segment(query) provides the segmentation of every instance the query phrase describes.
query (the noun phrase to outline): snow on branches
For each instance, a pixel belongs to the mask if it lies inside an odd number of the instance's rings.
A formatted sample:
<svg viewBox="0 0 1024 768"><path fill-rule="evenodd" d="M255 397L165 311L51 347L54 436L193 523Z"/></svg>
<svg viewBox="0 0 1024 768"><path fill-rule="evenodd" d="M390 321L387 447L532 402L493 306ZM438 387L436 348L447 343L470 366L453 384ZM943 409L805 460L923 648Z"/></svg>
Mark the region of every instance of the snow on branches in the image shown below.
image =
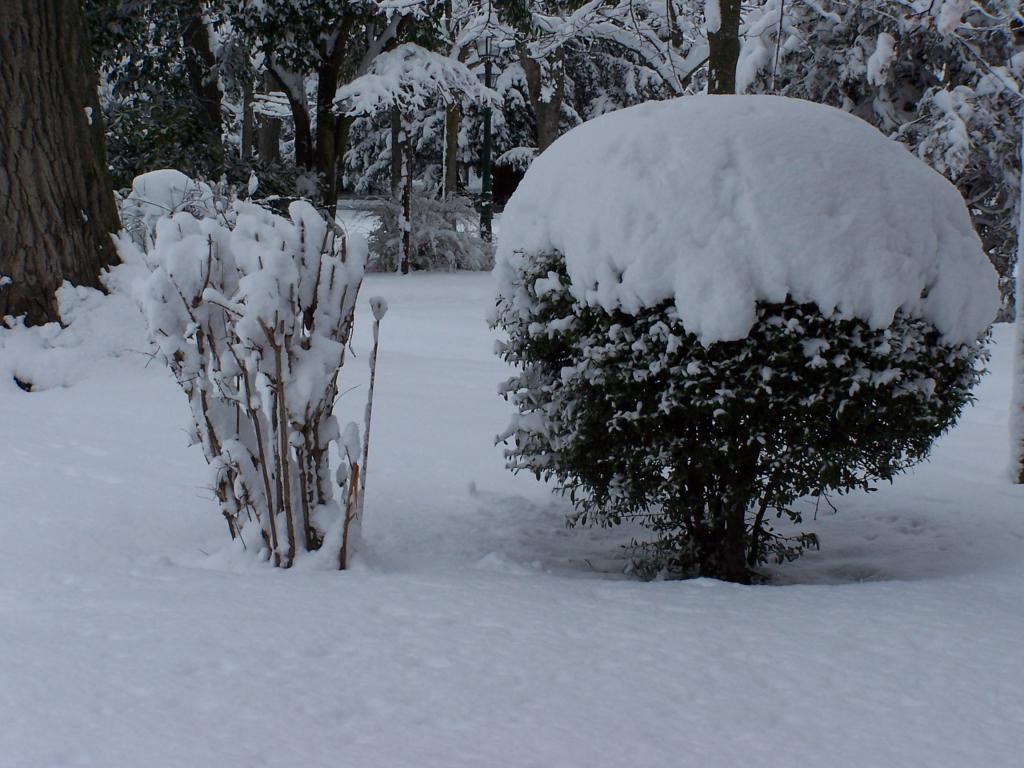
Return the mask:
<svg viewBox="0 0 1024 768"><path fill-rule="evenodd" d="M376 57L367 73L338 89L334 99L335 108L348 115L363 115L394 107L405 111L422 109L439 99L447 105L465 99L479 102L490 101L499 104L497 94L482 85L472 71L459 61L430 51L413 43L407 43Z"/></svg>
<svg viewBox="0 0 1024 768"><path fill-rule="evenodd" d="M326 559L343 568L353 545L347 534L359 511L359 470L362 448L357 424L341 429L332 412L339 390L339 374L353 327L355 302L361 284L366 253L365 243L339 234L308 202L292 202L287 219L252 204L235 202L224 216L201 218L183 211L158 220L153 247L146 260L155 265L139 294L151 338L187 396L193 417L193 440L201 444L211 472L211 485L233 537L248 548L247 532L251 525L257 529L262 553L276 565L289 568L302 553L322 550ZM332 476L330 462L331 445L340 457L340 469ZM133 247L123 236L121 247Z"/></svg>

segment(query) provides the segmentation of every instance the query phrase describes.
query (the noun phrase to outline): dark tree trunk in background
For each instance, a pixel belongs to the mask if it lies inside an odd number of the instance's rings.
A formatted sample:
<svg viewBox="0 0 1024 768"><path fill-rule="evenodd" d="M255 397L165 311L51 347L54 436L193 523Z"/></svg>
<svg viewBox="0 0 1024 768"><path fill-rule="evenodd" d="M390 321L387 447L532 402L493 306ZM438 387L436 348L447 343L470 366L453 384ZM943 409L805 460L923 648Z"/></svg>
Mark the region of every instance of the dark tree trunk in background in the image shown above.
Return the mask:
<svg viewBox="0 0 1024 768"><path fill-rule="evenodd" d="M241 158L246 161L251 160L253 152L255 131L255 118L253 108L254 93L251 80L246 79L243 88L243 117L241 129Z"/></svg>
<svg viewBox="0 0 1024 768"><path fill-rule="evenodd" d="M344 143L347 138L345 119L333 112L333 99L338 87L345 48L351 23L347 20L335 41L333 49L320 51L322 60L318 70L318 81L316 103L316 169L320 176L320 193L323 203L332 217L336 210L338 191L338 162L344 151Z"/></svg>
<svg viewBox="0 0 1024 768"><path fill-rule="evenodd" d="M734 94L736 90L736 69L740 51L739 28L741 10L739 0L707 0L708 4L717 1L720 15L720 26L717 32L708 32L709 51L708 94Z"/></svg>
<svg viewBox="0 0 1024 768"><path fill-rule="evenodd" d="M211 47L209 31L205 22L199 0L191 0L181 12L188 15L182 20L185 49L185 67L197 101L198 109L198 120L216 155L220 155L222 127L222 96L218 82L217 63Z"/></svg>
<svg viewBox="0 0 1024 768"><path fill-rule="evenodd" d="M278 90L284 92L289 102L292 114L294 126L294 142L295 162L301 168L312 171L315 167L315 156L309 106L304 93L296 93L285 84L285 76L290 80L295 79L294 73L281 71L271 68L269 71L271 75L272 90Z"/></svg>
<svg viewBox="0 0 1024 768"><path fill-rule="evenodd" d="M110 235L120 227L106 168L103 124L97 94L97 77L89 50L82 14L77 0L1 0L0 5L0 243L0 273L7 284L0 288L0 315L25 315L32 325L60 319L55 292L65 279L77 285L100 287L100 270L118 261Z"/></svg>
<svg viewBox="0 0 1024 768"><path fill-rule="evenodd" d="M404 140L400 143L405 151L405 160L406 164L403 188L403 197L402 201L403 215L402 252L400 270L402 274L408 274L410 270L412 251L412 210L414 167L414 147L408 136L408 131L403 127Z"/></svg>
<svg viewBox="0 0 1024 768"><path fill-rule="evenodd" d="M401 114L398 107L392 107L390 115L390 149L391 153L390 162L390 173L391 195L393 201L397 199L401 190L403 173L402 126Z"/></svg>
<svg viewBox="0 0 1024 768"><path fill-rule="evenodd" d="M452 105L446 108L445 121L445 162L443 188L445 200L456 194L458 187L458 136L460 120L460 113L458 105Z"/></svg>
<svg viewBox="0 0 1024 768"><path fill-rule="evenodd" d="M455 103L446 107L445 116L445 140L444 163L442 186L442 198L447 200L457 193L458 185L458 136L460 120L460 114L459 105ZM454 45L459 33L455 24L452 0L446 0L444 7L445 17L447 21L446 31L449 44ZM459 61L464 63L466 51L465 47L456 52Z"/></svg>
<svg viewBox="0 0 1024 768"><path fill-rule="evenodd" d="M562 102L564 97L564 54L560 51L555 54L551 62L541 62L531 58L524 47L519 47L519 59L525 75L528 93L536 121L536 137L538 153L545 151L558 137Z"/></svg>
<svg viewBox="0 0 1024 768"><path fill-rule="evenodd" d="M280 145L281 119L260 115L257 133L257 149L261 162L265 164L277 163L280 159ZM263 93L269 93L273 91L273 77L269 72L264 74L263 85L262 89Z"/></svg>

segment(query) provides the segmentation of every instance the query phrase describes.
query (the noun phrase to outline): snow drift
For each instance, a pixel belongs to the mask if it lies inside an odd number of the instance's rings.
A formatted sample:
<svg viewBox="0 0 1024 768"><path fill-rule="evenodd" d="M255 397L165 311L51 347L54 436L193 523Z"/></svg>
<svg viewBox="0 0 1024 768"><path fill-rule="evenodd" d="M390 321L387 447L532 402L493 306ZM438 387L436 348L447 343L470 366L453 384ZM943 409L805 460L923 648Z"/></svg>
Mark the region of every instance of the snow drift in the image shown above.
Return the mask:
<svg viewBox="0 0 1024 768"><path fill-rule="evenodd" d="M511 292L510 270L523 255L557 251L564 255L574 297L589 304L631 313L673 299L685 328L706 344L745 337L755 320L756 302L815 302L824 313L837 309L879 328L889 326L897 309L930 322L951 342L973 340L989 326L998 307L997 278L973 230L962 198L951 184L904 149L856 117L827 106L773 96L703 96L648 103L602 116L567 132L534 162L506 209L496 260L501 293Z"/></svg>

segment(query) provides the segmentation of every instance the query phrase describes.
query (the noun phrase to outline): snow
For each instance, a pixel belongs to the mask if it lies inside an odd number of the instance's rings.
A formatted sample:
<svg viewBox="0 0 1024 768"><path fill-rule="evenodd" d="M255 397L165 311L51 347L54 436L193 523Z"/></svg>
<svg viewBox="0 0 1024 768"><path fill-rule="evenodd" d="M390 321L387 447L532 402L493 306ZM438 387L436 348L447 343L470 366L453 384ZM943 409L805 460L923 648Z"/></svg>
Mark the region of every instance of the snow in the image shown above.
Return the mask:
<svg viewBox="0 0 1024 768"><path fill-rule="evenodd" d="M720 11L719 0L706 0L705 7L705 28L707 34L714 34L719 32L721 24L721 15Z"/></svg>
<svg viewBox="0 0 1024 768"><path fill-rule="evenodd" d="M932 13L937 13L937 26L940 34L949 35L955 33L957 27L962 23L964 14L969 10L971 0L940 0L937 7L931 6Z"/></svg>
<svg viewBox="0 0 1024 768"><path fill-rule="evenodd" d="M64 294L81 309L68 329L0 331L0 361L7 366L16 339L24 365L51 370L48 388L31 393L0 385L3 558L0 562L0 747L4 765L118 768L304 766L415 768L670 766L712 768L738 766L1012 766L1024 749L1024 615L1024 488L1008 485L1004 473L1013 332L997 325L990 373L957 429L938 443L932 461L876 493L835 500L839 513L807 507L808 525L822 537L823 549L777 571L772 586L742 587L707 581L644 583L622 577L622 545L636 530L565 529L566 503L529 477L510 477L491 438L510 415L492 385L506 375L482 318L494 290L486 274L370 275L362 295L386 297L373 424L373 466L367 486L364 562L352 572L277 571L225 546L227 529L203 482L207 468L198 447L187 448L188 403L164 368L147 359L142 319L123 295ZM374 320L364 298L345 380L365 379ZM360 420L364 389L341 397L337 418Z"/></svg>
<svg viewBox="0 0 1024 768"><path fill-rule="evenodd" d="M439 99L447 104L456 103L463 99L478 101L500 101L493 91L481 85L475 74L459 61L428 50L413 43L405 43L377 56L366 73L339 87L333 101L336 109L348 115L367 115L395 105L405 111L425 108L433 100Z"/></svg>
<svg viewBox="0 0 1024 768"><path fill-rule="evenodd" d="M151 238L159 220L179 211L189 211L198 216L215 216L216 210L213 191L205 182L197 181L174 169L160 169L142 174L134 179L131 192L123 206L122 217L126 224L136 220L141 222Z"/></svg>
<svg viewBox="0 0 1024 768"><path fill-rule="evenodd" d="M809 300L827 312L834 308L883 328L898 310L929 320L952 342L976 338L992 322L998 303L995 272L982 250L958 190L918 159L860 119L826 106L773 96L700 96L640 105L598 117L566 133L535 160L506 208L497 254L500 290L509 290L508 267L525 255L557 250L564 254L574 296L590 304L631 313L672 298L686 328L707 343L744 337L754 321L756 301Z"/></svg>
<svg viewBox="0 0 1024 768"><path fill-rule="evenodd" d="M870 84L880 86L884 84L887 73L892 62L896 58L895 40L889 33L880 32L876 40L876 48L867 61L867 79Z"/></svg>

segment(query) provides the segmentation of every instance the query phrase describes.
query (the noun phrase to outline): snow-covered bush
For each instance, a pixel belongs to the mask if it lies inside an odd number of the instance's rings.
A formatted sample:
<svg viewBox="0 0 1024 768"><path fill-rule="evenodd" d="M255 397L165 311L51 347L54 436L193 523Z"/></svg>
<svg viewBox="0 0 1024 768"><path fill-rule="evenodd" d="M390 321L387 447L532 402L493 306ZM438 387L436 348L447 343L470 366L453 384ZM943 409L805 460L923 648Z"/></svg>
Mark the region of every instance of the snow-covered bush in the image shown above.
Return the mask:
<svg viewBox="0 0 1024 768"><path fill-rule="evenodd" d="M187 212L197 218L208 218L217 216L217 200L213 189L203 181L193 179L176 169L159 169L139 175L132 182L131 190L119 200L119 214L123 228L140 249L147 252L153 248L157 222L178 212ZM224 208L226 200L220 202Z"/></svg>
<svg viewBox="0 0 1024 768"><path fill-rule="evenodd" d="M639 518L659 535L649 546L649 566L746 582L767 559L789 560L817 541L810 534L779 535L768 524L773 515L799 522L798 498L873 487L926 457L934 439L951 426L967 403L985 357L984 339L997 305L996 279L955 189L909 153L858 119L831 108L782 97L694 97L627 109L592 121L564 136L536 160L506 209L498 252L499 294L495 322L509 337L499 345L500 355L521 370L502 387L519 412L505 434L509 467L552 479L575 502L575 520L611 524Z"/></svg>
<svg viewBox="0 0 1024 768"><path fill-rule="evenodd" d="M233 538L257 548L277 565L289 568L301 553L322 550L324 558L344 567L357 531L361 488L357 474L365 449L354 422L342 429L331 412L339 392L339 374L353 325L354 309L363 274L366 242L344 238L306 202L291 203L287 220L253 204L235 202L224 217L202 219L183 211L157 220L153 247L146 257L154 269L139 291L150 336L187 396L192 411L194 441L201 444L211 469L211 484ZM329 464L332 445L340 456L340 469L332 475ZM125 237L121 248L133 247Z"/></svg>
<svg viewBox="0 0 1024 768"><path fill-rule="evenodd" d="M484 270L493 267L492 246L481 237L479 226L479 215L469 200L458 195L442 200L415 193L412 199L412 215L410 265L414 270ZM399 203L385 202L381 208L379 222L369 237L370 268L379 271L397 271L400 265L402 253L402 207Z"/></svg>

